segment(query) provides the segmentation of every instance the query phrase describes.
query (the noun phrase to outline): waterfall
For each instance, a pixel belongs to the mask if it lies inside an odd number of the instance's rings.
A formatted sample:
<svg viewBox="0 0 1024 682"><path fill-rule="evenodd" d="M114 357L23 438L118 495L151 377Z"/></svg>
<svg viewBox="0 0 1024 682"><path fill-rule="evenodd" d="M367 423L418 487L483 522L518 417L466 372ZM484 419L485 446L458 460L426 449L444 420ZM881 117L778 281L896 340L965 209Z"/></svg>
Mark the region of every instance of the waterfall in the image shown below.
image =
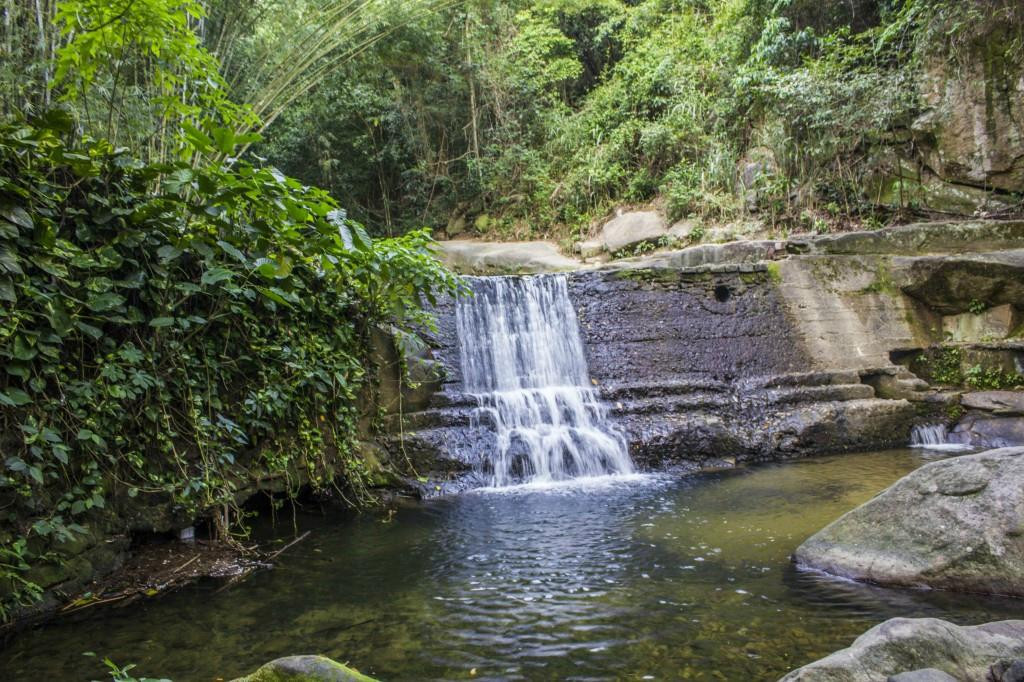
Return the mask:
<svg viewBox="0 0 1024 682"><path fill-rule="evenodd" d="M528 277L492 277L471 279L473 295L459 300L456 311L464 389L479 401L473 417L476 423L495 430L497 449L484 458L483 469L493 486L500 487L523 482L543 482L610 474L625 474L634 471L623 439L606 420L606 412L590 383L575 311L569 297L566 277L548 275Z"/></svg>
<svg viewBox="0 0 1024 682"><path fill-rule="evenodd" d="M971 449L970 445L957 442L950 442L948 428L942 424L922 425L914 426L911 433L911 447L938 450L960 450Z"/></svg>

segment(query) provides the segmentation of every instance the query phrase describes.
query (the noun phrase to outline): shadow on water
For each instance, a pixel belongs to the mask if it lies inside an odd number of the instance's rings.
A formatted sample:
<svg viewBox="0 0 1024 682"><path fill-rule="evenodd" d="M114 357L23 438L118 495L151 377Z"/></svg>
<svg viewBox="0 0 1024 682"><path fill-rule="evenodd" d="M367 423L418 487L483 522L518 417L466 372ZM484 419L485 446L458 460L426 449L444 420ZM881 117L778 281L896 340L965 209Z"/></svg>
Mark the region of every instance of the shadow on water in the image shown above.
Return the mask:
<svg viewBox="0 0 1024 682"><path fill-rule="evenodd" d="M374 515L300 519L313 535L281 557L280 565L228 590L204 583L128 609L99 611L87 618L53 624L18 637L0 656L4 679L102 679L102 670L80 654L87 650L139 665L137 672L183 680L229 679L279 655L323 653L387 680L457 679L775 679L787 670L844 646L870 626L892 616L940 616L965 624L1018 615L1020 601L866 586L795 570L788 557L803 539L935 455L906 450L815 459L679 478L657 475L471 493L400 509L390 523Z"/></svg>

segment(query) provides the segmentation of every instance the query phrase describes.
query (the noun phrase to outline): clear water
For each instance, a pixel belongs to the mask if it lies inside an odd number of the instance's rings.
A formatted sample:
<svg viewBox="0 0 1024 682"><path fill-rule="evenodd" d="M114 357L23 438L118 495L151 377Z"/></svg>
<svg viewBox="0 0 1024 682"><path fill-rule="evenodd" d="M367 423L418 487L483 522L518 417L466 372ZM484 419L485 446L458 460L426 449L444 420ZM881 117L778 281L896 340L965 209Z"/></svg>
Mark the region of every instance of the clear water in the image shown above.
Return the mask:
<svg viewBox="0 0 1024 682"><path fill-rule="evenodd" d="M530 485L493 492L478 492L400 508L390 521L377 514L338 518L299 517L300 528L312 528L310 537L281 556L279 566L222 592L217 584L202 584L123 609L99 610L81 620L60 622L19 636L0 655L3 680L102 679L102 668L80 654L88 651L139 664L136 673L184 681L230 679L280 655L321 652L386 680L626 680L635 679L774 680L788 670L845 646L866 629L892 616L940 616L963 624L1019 616L1023 601L866 586L795 571L788 556L803 539L933 456L917 449L814 459L678 478L667 476L608 477L577 484Z"/></svg>
<svg viewBox="0 0 1024 682"><path fill-rule="evenodd" d="M607 421L605 410L591 386L575 311L568 294L566 277L560 274L529 277L491 277L470 279L474 296L459 299L456 314L464 389L478 398L477 422L495 430L497 447L482 463L491 486L500 487L523 482L549 482L581 477L632 473L633 467L623 439Z"/></svg>

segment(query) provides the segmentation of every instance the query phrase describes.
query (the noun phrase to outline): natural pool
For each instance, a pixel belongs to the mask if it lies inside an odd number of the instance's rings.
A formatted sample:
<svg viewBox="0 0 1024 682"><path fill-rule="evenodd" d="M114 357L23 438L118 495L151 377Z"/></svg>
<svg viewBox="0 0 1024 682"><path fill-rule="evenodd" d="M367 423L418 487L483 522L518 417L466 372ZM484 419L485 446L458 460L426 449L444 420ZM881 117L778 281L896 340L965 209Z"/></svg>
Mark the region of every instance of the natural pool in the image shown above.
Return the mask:
<svg viewBox="0 0 1024 682"><path fill-rule="evenodd" d="M7 680L103 680L103 666L81 654L90 650L120 663L135 662L137 675L170 677L178 682L230 679L280 655L319 652L386 680L460 679L543 680L655 679L768 680L849 644L860 632L892 616L940 616L964 624L1020 616L1022 601L865 586L795 571L788 556L803 539L937 454L917 449L799 460L685 477L658 475L556 488L471 493L399 509L393 516L299 517L300 526L314 530L310 537L281 556L278 567L221 592L217 584L202 584L126 609L108 609L81 620L60 622L19 636L0 655L0 678Z"/></svg>

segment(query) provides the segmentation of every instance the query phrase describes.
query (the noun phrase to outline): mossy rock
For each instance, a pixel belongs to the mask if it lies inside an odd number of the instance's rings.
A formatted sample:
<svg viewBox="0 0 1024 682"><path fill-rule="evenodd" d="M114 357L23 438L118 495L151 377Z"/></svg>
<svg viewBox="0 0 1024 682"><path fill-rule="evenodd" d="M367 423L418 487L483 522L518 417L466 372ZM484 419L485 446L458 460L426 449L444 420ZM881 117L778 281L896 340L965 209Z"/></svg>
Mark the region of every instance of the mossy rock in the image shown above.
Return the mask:
<svg viewBox="0 0 1024 682"><path fill-rule="evenodd" d="M378 682L374 679L323 656L308 655L279 658L266 664L250 675L235 680L232 682Z"/></svg>

